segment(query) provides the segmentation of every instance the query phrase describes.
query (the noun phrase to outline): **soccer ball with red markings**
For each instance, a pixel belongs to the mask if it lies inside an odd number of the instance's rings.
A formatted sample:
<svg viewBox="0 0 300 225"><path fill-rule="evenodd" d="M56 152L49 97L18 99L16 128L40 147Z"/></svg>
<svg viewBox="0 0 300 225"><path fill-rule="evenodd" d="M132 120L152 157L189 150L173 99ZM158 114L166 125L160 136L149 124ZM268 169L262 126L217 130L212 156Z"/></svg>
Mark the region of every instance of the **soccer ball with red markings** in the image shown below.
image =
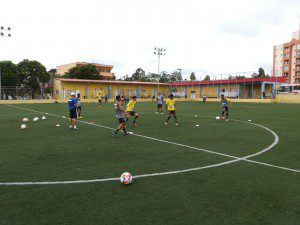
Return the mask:
<svg viewBox="0 0 300 225"><path fill-rule="evenodd" d="M130 184L132 181L132 176L129 172L125 172L121 175L120 179L121 183L125 184L126 185Z"/></svg>
<svg viewBox="0 0 300 225"><path fill-rule="evenodd" d="M29 122L29 119L28 118L24 118L21 120L25 123Z"/></svg>

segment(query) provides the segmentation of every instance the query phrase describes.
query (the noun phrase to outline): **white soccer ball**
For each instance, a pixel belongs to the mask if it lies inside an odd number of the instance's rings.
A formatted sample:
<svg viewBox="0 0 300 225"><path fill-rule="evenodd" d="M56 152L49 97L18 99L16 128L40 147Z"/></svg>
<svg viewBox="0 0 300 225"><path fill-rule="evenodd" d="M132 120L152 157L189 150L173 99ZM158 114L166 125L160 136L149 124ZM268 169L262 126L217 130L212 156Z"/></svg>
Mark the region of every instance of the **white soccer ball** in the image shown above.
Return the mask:
<svg viewBox="0 0 300 225"><path fill-rule="evenodd" d="M24 123L29 122L29 119L27 118L23 118L22 120Z"/></svg>
<svg viewBox="0 0 300 225"><path fill-rule="evenodd" d="M23 130L27 128L26 124L22 124L21 127L22 131Z"/></svg>
<svg viewBox="0 0 300 225"><path fill-rule="evenodd" d="M220 120L220 116L218 116L217 115L216 120Z"/></svg>
<svg viewBox="0 0 300 225"><path fill-rule="evenodd" d="M131 174L129 172L125 172L121 175L120 180L120 182L126 185L130 184L131 183L133 178Z"/></svg>
<svg viewBox="0 0 300 225"><path fill-rule="evenodd" d="M46 117L44 116L43 115L42 120L46 120Z"/></svg>
<svg viewBox="0 0 300 225"><path fill-rule="evenodd" d="M33 117L33 122L35 122L39 120L38 116L37 118L36 116L34 119Z"/></svg>

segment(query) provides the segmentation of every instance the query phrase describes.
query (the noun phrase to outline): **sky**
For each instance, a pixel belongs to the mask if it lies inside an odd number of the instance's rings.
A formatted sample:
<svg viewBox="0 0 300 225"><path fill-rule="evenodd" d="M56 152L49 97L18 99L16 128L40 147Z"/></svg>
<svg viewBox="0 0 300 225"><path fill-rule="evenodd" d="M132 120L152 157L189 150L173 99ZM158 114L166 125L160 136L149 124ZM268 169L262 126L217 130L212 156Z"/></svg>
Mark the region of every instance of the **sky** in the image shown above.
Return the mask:
<svg viewBox="0 0 300 225"><path fill-rule="evenodd" d="M299 29L300 0L180 0L87 0L1 0L0 9L0 26L11 27L12 38L0 38L0 60L10 60L16 63L24 59L37 60L50 69L60 65L78 61L90 62L114 65L113 72L119 77L127 74L131 75L138 68L142 68L148 73L157 73L157 57L154 53L154 47L161 47L166 49L166 55L161 57L161 70L171 72L181 67L184 78L188 77L191 72L195 72L197 79L203 79L206 74L224 74L257 70L260 66L267 70L272 69L273 46L291 40L293 31Z"/></svg>

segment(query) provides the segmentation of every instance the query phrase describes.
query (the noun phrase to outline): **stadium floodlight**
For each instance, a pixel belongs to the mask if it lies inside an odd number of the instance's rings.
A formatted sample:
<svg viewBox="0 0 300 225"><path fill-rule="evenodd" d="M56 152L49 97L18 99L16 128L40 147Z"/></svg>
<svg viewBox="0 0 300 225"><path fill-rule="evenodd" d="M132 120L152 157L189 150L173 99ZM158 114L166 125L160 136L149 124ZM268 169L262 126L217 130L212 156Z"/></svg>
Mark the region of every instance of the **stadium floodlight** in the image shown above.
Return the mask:
<svg viewBox="0 0 300 225"><path fill-rule="evenodd" d="M0 37L11 37L11 32L10 34L11 28L9 27L5 28L4 26L0 26L0 32L1 30L0 35ZM2 85L1 81L2 77L1 70L1 65L0 67L0 101L2 98Z"/></svg>
<svg viewBox="0 0 300 225"><path fill-rule="evenodd" d="M154 50L154 54L158 56L158 87L157 94L159 91L159 86L160 70L160 57L166 55L166 49L161 48L159 47L155 47Z"/></svg>
<svg viewBox="0 0 300 225"><path fill-rule="evenodd" d="M11 32L10 34L11 28L10 27L6 27L6 29L4 26L0 26L0 32L1 30L0 35L0 37L11 37Z"/></svg>

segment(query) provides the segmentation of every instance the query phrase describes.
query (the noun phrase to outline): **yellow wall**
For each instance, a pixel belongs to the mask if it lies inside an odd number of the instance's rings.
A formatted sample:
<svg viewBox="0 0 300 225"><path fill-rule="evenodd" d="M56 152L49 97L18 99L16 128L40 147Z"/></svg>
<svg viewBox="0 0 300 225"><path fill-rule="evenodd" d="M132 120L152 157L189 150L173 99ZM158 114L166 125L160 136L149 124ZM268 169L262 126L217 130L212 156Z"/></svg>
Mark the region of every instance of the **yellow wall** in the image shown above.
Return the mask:
<svg viewBox="0 0 300 225"><path fill-rule="evenodd" d="M257 99L261 98L261 84L257 85L258 84L253 84L253 88L251 84L245 84L247 85L241 84L241 89L240 98L251 98L251 92L252 94L252 98Z"/></svg>
<svg viewBox="0 0 300 225"><path fill-rule="evenodd" d="M54 80L54 90L56 94L54 94L54 99L62 99L62 90L66 91L65 92L65 98L68 98L70 92L76 92L76 91L80 93L82 98L94 99L97 98L97 94L100 93L104 95L108 95L110 85L110 98L114 98L118 94L124 95L127 97L131 97L138 94L138 87L140 87L140 97L146 98L150 94L151 99L157 89L157 84L153 84L149 83L149 85L131 84L127 84L109 83L110 84L104 83L93 83L67 82L63 82L59 80ZM164 86L160 86L160 92L165 92L167 95L169 92L169 86L162 85ZM87 89L88 93L85 93Z"/></svg>
<svg viewBox="0 0 300 225"><path fill-rule="evenodd" d="M202 96L204 96L204 95L208 97L209 98L216 98L218 93L218 88L215 84L215 86L211 85L203 85L202 88Z"/></svg>
<svg viewBox="0 0 300 225"><path fill-rule="evenodd" d="M278 94L276 97L276 102L281 103L300 103L300 94Z"/></svg>

